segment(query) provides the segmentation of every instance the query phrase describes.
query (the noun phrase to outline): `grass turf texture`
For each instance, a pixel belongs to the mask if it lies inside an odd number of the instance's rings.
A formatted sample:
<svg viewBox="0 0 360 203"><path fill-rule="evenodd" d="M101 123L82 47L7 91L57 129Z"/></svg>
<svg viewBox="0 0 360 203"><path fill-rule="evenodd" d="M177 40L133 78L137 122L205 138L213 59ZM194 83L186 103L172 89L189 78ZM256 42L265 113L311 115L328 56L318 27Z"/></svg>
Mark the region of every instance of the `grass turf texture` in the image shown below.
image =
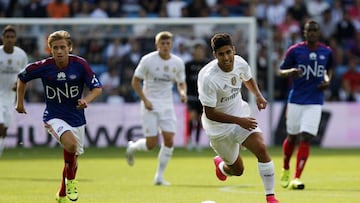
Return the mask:
<svg viewBox="0 0 360 203"><path fill-rule="evenodd" d="M190 152L180 148L175 149L173 158L167 168L165 178L173 184L169 187L154 186L152 181L156 169L158 149L147 153L143 152L137 152L134 167L129 167L126 163L124 156L125 148L87 148L85 154L80 157L77 179L79 183L79 199L77 203L193 203L199 203L205 200L212 200L218 203L264 203L263 187L258 172L256 158L248 151L241 151L245 166L245 174L241 177L231 177L225 182L218 181L215 176L212 158L215 154L210 148L200 152ZM278 199L283 203L310 203L314 202L321 203L353 203L360 202L360 175L359 149L327 149L313 148L302 178L306 186L305 190L299 191L284 189L280 187L279 182L281 167L281 147L270 148L270 152L275 163L276 171L276 191ZM63 166L62 159L62 149L58 148L6 149L0 161L0 202L9 203L48 203L55 202L55 197L60 181ZM295 158L293 157L291 166L293 171Z"/></svg>

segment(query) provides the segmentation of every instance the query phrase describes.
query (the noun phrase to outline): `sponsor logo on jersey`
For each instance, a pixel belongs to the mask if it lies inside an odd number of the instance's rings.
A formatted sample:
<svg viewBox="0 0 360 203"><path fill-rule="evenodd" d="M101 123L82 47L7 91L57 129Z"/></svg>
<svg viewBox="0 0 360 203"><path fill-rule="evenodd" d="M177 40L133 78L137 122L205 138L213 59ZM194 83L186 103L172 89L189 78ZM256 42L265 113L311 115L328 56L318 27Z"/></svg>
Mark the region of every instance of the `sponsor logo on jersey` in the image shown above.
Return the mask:
<svg viewBox="0 0 360 203"><path fill-rule="evenodd" d="M63 72L59 72L57 75L57 79L58 81L65 80L66 80L66 74Z"/></svg>

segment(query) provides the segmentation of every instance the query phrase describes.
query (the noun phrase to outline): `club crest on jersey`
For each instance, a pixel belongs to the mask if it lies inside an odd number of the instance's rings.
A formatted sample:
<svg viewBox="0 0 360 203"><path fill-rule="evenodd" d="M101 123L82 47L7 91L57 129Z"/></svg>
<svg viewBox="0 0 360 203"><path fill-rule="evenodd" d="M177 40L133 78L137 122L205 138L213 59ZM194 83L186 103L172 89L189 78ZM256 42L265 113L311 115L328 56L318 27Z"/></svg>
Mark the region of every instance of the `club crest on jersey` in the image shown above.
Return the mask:
<svg viewBox="0 0 360 203"><path fill-rule="evenodd" d="M66 80L66 76L64 72L59 72L57 75L57 79L58 81L65 80Z"/></svg>
<svg viewBox="0 0 360 203"><path fill-rule="evenodd" d="M236 77L232 77L231 82L232 85L235 85L237 82Z"/></svg>
<svg viewBox="0 0 360 203"><path fill-rule="evenodd" d="M69 78L73 80L77 78L78 77L74 74L70 75Z"/></svg>
<svg viewBox="0 0 360 203"><path fill-rule="evenodd" d="M167 72L169 71L169 66L164 66L164 71Z"/></svg>
<svg viewBox="0 0 360 203"><path fill-rule="evenodd" d="M312 60L316 60L317 58L317 54L313 52L312 51L309 55L309 59Z"/></svg>
<svg viewBox="0 0 360 203"><path fill-rule="evenodd" d="M173 67L173 68L172 72L175 73L176 73L176 67Z"/></svg>

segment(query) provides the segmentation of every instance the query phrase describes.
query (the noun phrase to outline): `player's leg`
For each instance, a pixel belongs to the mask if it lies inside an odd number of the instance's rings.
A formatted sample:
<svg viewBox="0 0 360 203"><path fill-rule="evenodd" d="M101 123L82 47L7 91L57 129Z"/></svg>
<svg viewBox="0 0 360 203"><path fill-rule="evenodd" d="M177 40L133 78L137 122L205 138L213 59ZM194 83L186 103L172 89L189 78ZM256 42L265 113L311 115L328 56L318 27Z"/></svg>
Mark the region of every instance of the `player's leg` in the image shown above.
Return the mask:
<svg viewBox="0 0 360 203"><path fill-rule="evenodd" d="M5 147L5 140L7 128L5 127L4 123L0 123L0 156L2 156L3 151Z"/></svg>
<svg viewBox="0 0 360 203"><path fill-rule="evenodd" d="M304 105L302 110L303 114L302 114L300 131L302 132L300 137L300 141L297 154L296 166L296 170L294 176L294 180L290 182L289 187L291 189L304 189L305 187L304 183L299 180L305 167L307 161L310 154L310 144L311 140L318 132L318 128L320 123L321 117L321 105Z"/></svg>
<svg viewBox="0 0 360 203"><path fill-rule="evenodd" d="M77 188L78 184L75 179L75 175L77 166L77 164L78 141L72 130L73 128L68 124L64 121L59 119L50 119L45 125L45 127L52 136L63 146L64 160L64 170L63 174L62 183L59 192L59 196L62 198L64 188L63 183L65 180L66 195L70 200L75 201L78 199L78 195Z"/></svg>
<svg viewBox="0 0 360 203"><path fill-rule="evenodd" d="M158 133L158 126L157 115L153 112L142 110L141 119L142 117L142 130L144 137L135 141L130 140L128 143L126 151L126 160L129 166L133 166L134 165L135 153L137 151L147 151L152 149L157 145L158 139L157 135Z"/></svg>
<svg viewBox="0 0 360 203"><path fill-rule="evenodd" d="M213 159L215 166L215 174L219 180L224 181L227 179L227 176L233 176L231 175L239 176L243 174L244 168L243 162L239 154L240 145L229 135L218 138L210 138L210 145L217 154Z"/></svg>
<svg viewBox="0 0 360 203"><path fill-rule="evenodd" d="M254 132L241 144L244 146L256 156L258 160L258 170L264 186L266 198L268 203L276 203L278 202L275 197L274 195L275 181L275 173L274 164L269 154L266 146L263 140L261 132Z"/></svg>
<svg viewBox="0 0 360 203"><path fill-rule="evenodd" d="M1 157L5 148L5 138L6 140L8 125L9 127L13 118L13 112L12 114L13 109L12 106L0 104L0 157Z"/></svg>
<svg viewBox="0 0 360 203"><path fill-rule="evenodd" d="M300 122L299 122L301 118L302 112L301 106L299 105L289 103L287 105L286 126L287 136L283 142L282 146L283 158L283 164L281 173L280 182L281 186L285 188L288 187L290 180L290 161L296 147L296 145L298 141L298 135L300 132Z"/></svg>
<svg viewBox="0 0 360 203"><path fill-rule="evenodd" d="M160 150L158 154L158 164L156 172L154 179L154 184L157 185L162 185L167 186L171 184L165 180L164 179L164 172L169 162L172 157L174 148L173 147L173 141L174 133L172 132L167 132L163 131L162 134L163 139L163 143L161 145Z"/></svg>

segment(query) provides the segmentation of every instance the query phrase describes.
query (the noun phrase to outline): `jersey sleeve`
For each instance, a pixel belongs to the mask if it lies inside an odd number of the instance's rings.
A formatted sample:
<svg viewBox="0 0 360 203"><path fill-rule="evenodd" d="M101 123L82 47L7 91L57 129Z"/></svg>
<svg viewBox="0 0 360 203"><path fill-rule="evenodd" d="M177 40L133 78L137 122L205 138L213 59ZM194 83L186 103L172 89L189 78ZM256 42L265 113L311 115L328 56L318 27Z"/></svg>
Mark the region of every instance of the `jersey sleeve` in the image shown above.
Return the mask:
<svg viewBox="0 0 360 203"><path fill-rule="evenodd" d="M26 83L27 82L34 79L39 78L41 77L41 73L42 71L40 67L39 66L39 62L35 63L33 63L28 65L23 69L19 72L18 77L21 81Z"/></svg>
<svg viewBox="0 0 360 203"><path fill-rule="evenodd" d="M208 77L204 78L202 78L202 80L198 82L199 92L199 99L201 102L203 106L214 107L216 107L217 98L216 91L214 87L214 85Z"/></svg>
<svg viewBox="0 0 360 203"><path fill-rule="evenodd" d="M285 57L281 64L280 65L280 69L285 69L294 68L294 50L295 49L291 48L289 49L288 49L285 55Z"/></svg>
<svg viewBox="0 0 360 203"><path fill-rule="evenodd" d="M100 81L96 75L92 70L87 62L83 64L86 71L85 72L85 83L87 87L91 90L95 88L99 88L103 86L102 85Z"/></svg>
<svg viewBox="0 0 360 203"><path fill-rule="evenodd" d="M134 75L135 76L139 78L144 79L146 74L146 60L147 62L146 58L142 57L140 61L135 70Z"/></svg>
<svg viewBox="0 0 360 203"><path fill-rule="evenodd" d="M178 66L179 70L176 75L176 81L179 82L187 82L185 81L186 79L185 66L184 62L180 59L178 63Z"/></svg>

